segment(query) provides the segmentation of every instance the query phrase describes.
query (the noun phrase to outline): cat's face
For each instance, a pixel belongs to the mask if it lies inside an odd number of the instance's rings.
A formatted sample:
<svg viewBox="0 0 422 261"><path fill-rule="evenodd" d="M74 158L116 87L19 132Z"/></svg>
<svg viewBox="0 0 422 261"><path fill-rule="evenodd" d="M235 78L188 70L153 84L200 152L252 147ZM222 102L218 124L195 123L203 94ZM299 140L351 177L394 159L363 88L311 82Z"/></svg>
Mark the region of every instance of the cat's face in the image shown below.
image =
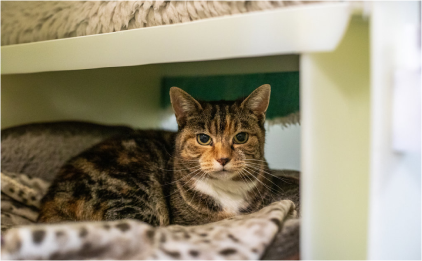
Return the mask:
<svg viewBox="0 0 422 261"><path fill-rule="evenodd" d="M210 102L198 102L185 92L178 88L173 87L170 92L172 103L179 126L179 133L176 143L176 154L181 164L192 167L191 171L196 171L199 177L218 179L231 179L243 174L256 172L264 162L265 128L264 130L265 113L269 103L270 91L270 85L264 85L256 89L246 100Z"/></svg>

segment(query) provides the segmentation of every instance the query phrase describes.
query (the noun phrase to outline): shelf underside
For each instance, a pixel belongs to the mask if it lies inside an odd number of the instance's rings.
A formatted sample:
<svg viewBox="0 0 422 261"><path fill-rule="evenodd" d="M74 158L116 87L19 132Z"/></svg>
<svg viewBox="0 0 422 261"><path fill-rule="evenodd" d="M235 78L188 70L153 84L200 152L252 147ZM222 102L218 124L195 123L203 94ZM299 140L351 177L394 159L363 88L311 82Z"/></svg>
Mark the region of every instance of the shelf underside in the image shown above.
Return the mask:
<svg viewBox="0 0 422 261"><path fill-rule="evenodd" d="M349 3L323 3L238 15L203 20L187 23L136 29L112 33L6 46L1 47L2 59L2 74L30 73L39 72L87 69L178 62L213 60L243 57L253 57L286 54L296 54L314 52L324 52L334 50L340 41L347 27L351 14L351 9Z"/></svg>

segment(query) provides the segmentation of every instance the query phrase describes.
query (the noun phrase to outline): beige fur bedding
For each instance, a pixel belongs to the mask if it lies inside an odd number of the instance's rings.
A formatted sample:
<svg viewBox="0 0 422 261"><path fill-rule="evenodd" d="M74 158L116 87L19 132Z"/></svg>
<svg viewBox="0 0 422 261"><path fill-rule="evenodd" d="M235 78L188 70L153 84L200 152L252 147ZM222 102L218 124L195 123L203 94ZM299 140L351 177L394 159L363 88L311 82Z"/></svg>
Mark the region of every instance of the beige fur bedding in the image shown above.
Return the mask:
<svg viewBox="0 0 422 261"><path fill-rule="evenodd" d="M187 22L202 19L279 8L308 3L312 1L282 1L277 1L30 1L26 2L20 1L1 1L1 45L7 45L25 43L72 37L114 32L138 28Z"/></svg>

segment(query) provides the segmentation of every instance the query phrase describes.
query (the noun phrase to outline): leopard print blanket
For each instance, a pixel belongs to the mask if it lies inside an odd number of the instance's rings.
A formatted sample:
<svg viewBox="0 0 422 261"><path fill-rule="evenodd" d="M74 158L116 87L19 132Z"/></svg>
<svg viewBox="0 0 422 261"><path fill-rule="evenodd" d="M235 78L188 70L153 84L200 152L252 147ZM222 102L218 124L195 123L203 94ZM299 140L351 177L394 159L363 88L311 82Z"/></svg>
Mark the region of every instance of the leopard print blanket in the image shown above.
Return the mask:
<svg viewBox="0 0 422 261"><path fill-rule="evenodd" d="M252 214L238 216L217 222L198 226L184 226L174 225L166 227L153 227L145 223L134 220L123 220L107 222L89 222L34 225L38 212L40 200L48 188L49 183L41 179L33 178L23 174L1 173L1 215L2 219L1 258L6 259L239 259L250 260L261 258L277 233L284 225L294 220L297 215L293 202L286 200L276 202Z"/></svg>
<svg viewBox="0 0 422 261"><path fill-rule="evenodd" d="M49 182L23 174L18 174L3 172L1 174L1 233L12 227L19 225L27 225L35 223L37 218L41 200L45 193L46 193L49 186Z"/></svg>

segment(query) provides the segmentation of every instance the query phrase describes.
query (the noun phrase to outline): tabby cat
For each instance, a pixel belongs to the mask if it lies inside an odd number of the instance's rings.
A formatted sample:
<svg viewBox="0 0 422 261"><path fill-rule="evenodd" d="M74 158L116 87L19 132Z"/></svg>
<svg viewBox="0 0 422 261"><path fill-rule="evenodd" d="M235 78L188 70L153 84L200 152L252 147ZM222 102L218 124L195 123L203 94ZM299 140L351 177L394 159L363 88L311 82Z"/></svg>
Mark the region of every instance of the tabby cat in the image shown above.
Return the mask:
<svg viewBox="0 0 422 261"><path fill-rule="evenodd" d="M70 160L60 171L43 200L38 222L87 221L114 220L128 218L138 219L155 226L163 226L171 224L188 225L196 225L216 221L243 213L253 212L268 204L271 199L272 176L269 172L264 156L265 131L264 127L265 115L269 102L271 89L269 85L264 85L254 90L245 100L208 102L197 101L184 91L176 87L171 88L170 95L171 101L178 125L178 132L138 130L124 136L109 138Z"/></svg>

